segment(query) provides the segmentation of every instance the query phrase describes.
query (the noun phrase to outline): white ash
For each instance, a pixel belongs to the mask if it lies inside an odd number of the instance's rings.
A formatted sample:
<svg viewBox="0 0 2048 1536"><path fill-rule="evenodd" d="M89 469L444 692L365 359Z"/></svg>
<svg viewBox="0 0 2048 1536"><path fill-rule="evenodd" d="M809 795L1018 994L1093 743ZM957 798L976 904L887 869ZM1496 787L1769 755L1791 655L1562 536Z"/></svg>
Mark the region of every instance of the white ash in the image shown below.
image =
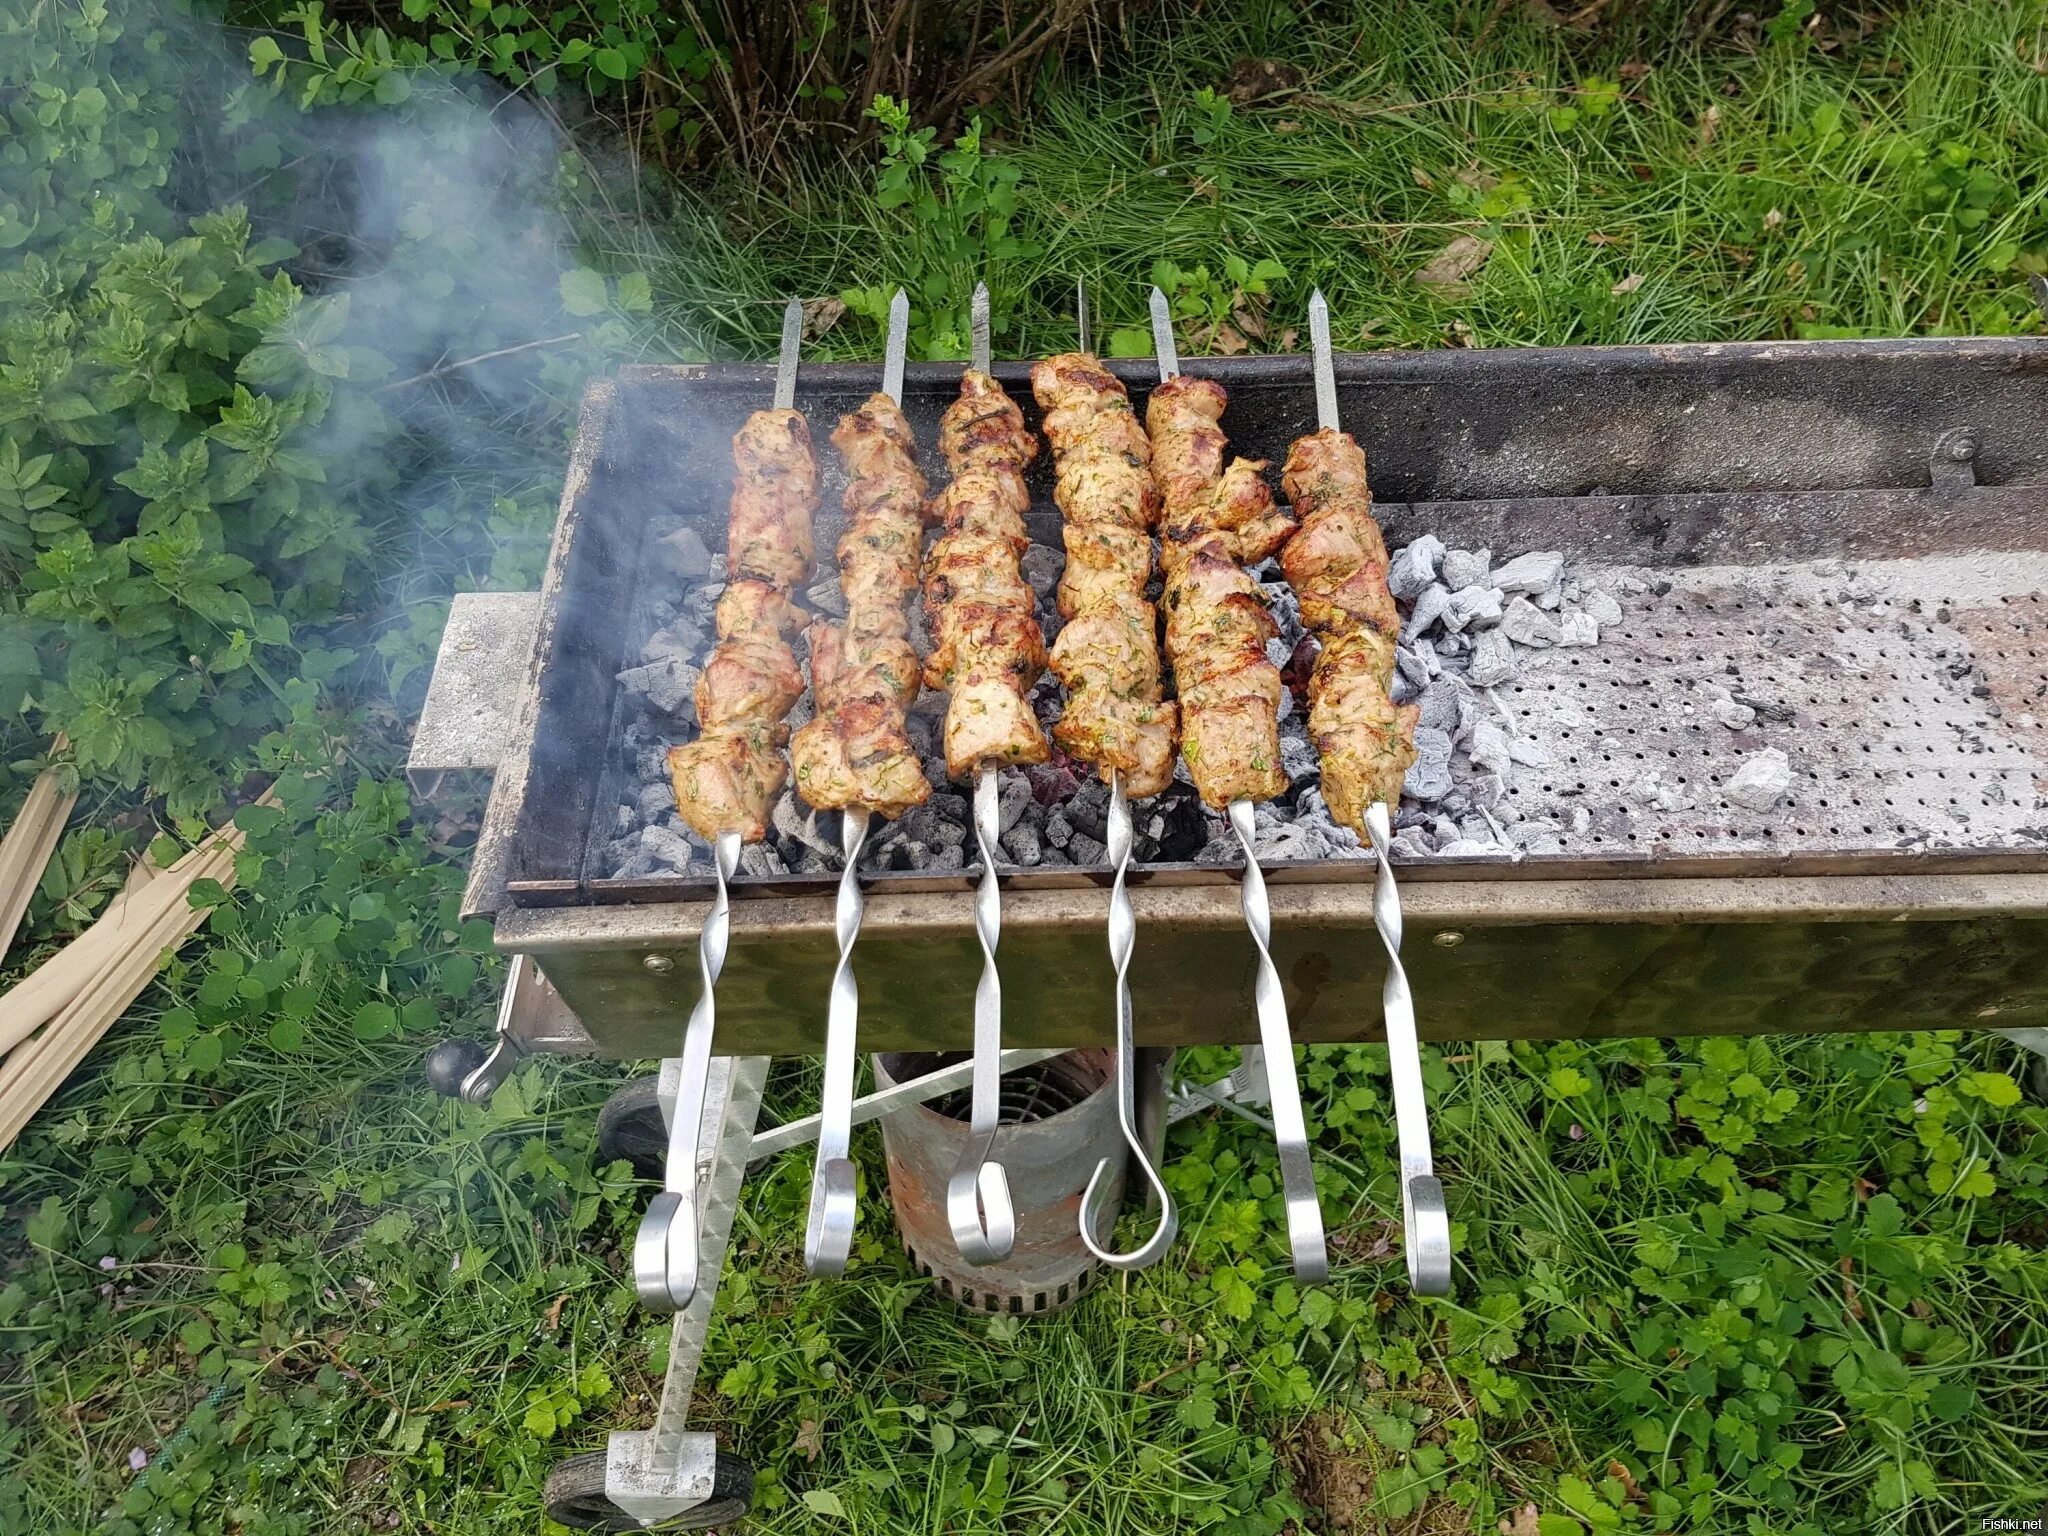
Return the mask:
<svg viewBox="0 0 2048 1536"><path fill-rule="evenodd" d="M1723 788L1726 797L1737 804L1758 812L1772 810L1791 787L1793 774L1787 753L1778 748L1769 746L1748 759Z"/></svg>

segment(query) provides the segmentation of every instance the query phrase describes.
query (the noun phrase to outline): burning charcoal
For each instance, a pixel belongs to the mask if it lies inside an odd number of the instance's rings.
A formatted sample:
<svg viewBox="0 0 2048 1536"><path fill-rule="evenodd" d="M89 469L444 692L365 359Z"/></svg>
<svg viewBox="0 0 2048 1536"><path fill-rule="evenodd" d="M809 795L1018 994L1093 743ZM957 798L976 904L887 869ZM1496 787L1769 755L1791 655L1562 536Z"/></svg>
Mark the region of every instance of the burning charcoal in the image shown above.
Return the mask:
<svg viewBox="0 0 2048 1536"><path fill-rule="evenodd" d="M1555 551L1520 555L1492 572L1492 583L1511 593L1539 594L1557 586L1561 580L1564 564L1563 556Z"/></svg>
<svg viewBox="0 0 2048 1536"><path fill-rule="evenodd" d="M1468 753L1474 766L1497 775L1504 780L1512 776L1512 747L1506 732L1492 720L1480 720L1473 725Z"/></svg>
<svg viewBox="0 0 2048 1536"><path fill-rule="evenodd" d="M1604 590L1596 589L1586 594L1583 604L1584 611L1593 617L1597 623L1604 627L1611 627L1621 623L1624 616L1622 608L1618 600Z"/></svg>
<svg viewBox="0 0 2048 1536"><path fill-rule="evenodd" d="M1473 643L1473 652L1468 674L1471 683L1480 687L1490 687L1507 681L1516 675L1518 664L1505 629L1492 629L1480 633Z"/></svg>
<svg viewBox="0 0 2048 1536"><path fill-rule="evenodd" d="M1157 845L1153 856L1162 861L1184 861L1190 858L1209 837L1208 826L1198 797L1189 789L1173 790L1169 789L1152 803L1163 811L1162 825L1151 833Z"/></svg>
<svg viewBox="0 0 2048 1536"><path fill-rule="evenodd" d="M661 746L650 746L637 749L634 754L635 776L643 780L667 782L665 751Z"/></svg>
<svg viewBox="0 0 2048 1536"><path fill-rule="evenodd" d="M970 818L971 812L967 798L946 788L946 781L942 775L934 783L934 793L927 803L928 808L947 821L965 828Z"/></svg>
<svg viewBox="0 0 2048 1536"><path fill-rule="evenodd" d="M1458 838L1437 849L1439 857L1493 857L1511 855L1512 849L1490 839Z"/></svg>
<svg viewBox="0 0 2048 1536"><path fill-rule="evenodd" d="M837 576L828 575L818 579L806 590L805 597L811 607L836 619L844 619L847 613L846 601Z"/></svg>
<svg viewBox="0 0 2048 1536"><path fill-rule="evenodd" d="M1311 859L1317 856L1318 851L1306 827L1293 823L1284 823L1254 838L1254 849L1262 864L1271 860L1292 860Z"/></svg>
<svg viewBox="0 0 2048 1536"><path fill-rule="evenodd" d="M1023 866L1035 866L1041 861L1042 845L1039 830L1028 822L1021 821L1002 836L1001 845L1016 863Z"/></svg>
<svg viewBox="0 0 2048 1536"><path fill-rule="evenodd" d="M1442 578L1444 585L1454 592L1477 586L1499 584L1489 581L1491 566L1491 549L1473 551L1450 549L1442 560Z"/></svg>
<svg viewBox="0 0 2048 1536"><path fill-rule="evenodd" d="M652 708L672 718L690 720L695 718L693 695L701 670L675 656L621 672L616 679L631 692L646 699Z"/></svg>
<svg viewBox="0 0 2048 1536"><path fill-rule="evenodd" d="M1262 597L1290 651L1307 633L1301 619L1299 597L1285 580L1274 580L1262 584Z"/></svg>
<svg viewBox="0 0 2048 1536"><path fill-rule="evenodd" d="M1027 549L1019 560L1020 572L1043 604L1050 601L1064 568L1065 558L1062 551L1045 545L1033 543Z"/></svg>
<svg viewBox="0 0 2048 1536"><path fill-rule="evenodd" d="M822 856L809 848L799 848L791 864L792 872L800 874L815 874L828 872L834 867Z"/></svg>
<svg viewBox="0 0 2048 1536"><path fill-rule="evenodd" d="M772 824L786 842L794 843L826 857L837 858L840 851L836 843L821 834L817 826L817 815L815 811L806 816L799 813L795 792L786 790L776 802L771 813Z"/></svg>
<svg viewBox="0 0 2048 1536"><path fill-rule="evenodd" d="M1468 655L1472 648L1473 640L1472 635L1450 632L1444 632L1437 635L1433 642L1440 658L1446 660L1454 660Z"/></svg>
<svg viewBox="0 0 2048 1536"><path fill-rule="evenodd" d="M925 843L907 839L897 846L891 859L897 868L914 871L929 868L934 853Z"/></svg>
<svg viewBox="0 0 2048 1536"><path fill-rule="evenodd" d="M1024 771L1025 778L1031 787L1033 800L1040 806L1052 806L1068 800L1076 790L1079 780L1073 766L1058 760L1028 767Z"/></svg>
<svg viewBox="0 0 2048 1536"><path fill-rule="evenodd" d="M806 687L784 717L787 725L792 732L811 721L816 713L815 695L810 687Z"/></svg>
<svg viewBox="0 0 2048 1536"><path fill-rule="evenodd" d="M1560 635L1556 643L1561 648L1597 646L1599 639L1599 623L1589 614L1582 611L1564 614L1558 624Z"/></svg>
<svg viewBox="0 0 2048 1536"><path fill-rule="evenodd" d="M1048 816L1044 830L1045 841L1054 848L1065 849L1073 835L1073 829L1062 808L1054 808Z"/></svg>
<svg viewBox="0 0 2048 1536"><path fill-rule="evenodd" d="M1445 615L1450 605L1451 594L1449 589L1441 585L1432 585L1418 596L1402 633L1404 638L1420 636Z"/></svg>
<svg viewBox="0 0 2048 1536"><path fill-rule="evenodd" d="M1446 627L1454 631L1486 627L1501 620L1503 614L1501 589L1491 587L1472 586L1454 592L1443 620Z"/></svg>
<svg viewBox="0 0 2048 1536"><path fill-rule="evenodd" d="M1563 636L1559 622L1539 608L1526 597L1518 597L1506 607L1500 626L1500 633L1516 643L1536 648L1546 648L1557 644Z"/></svg>
<svg viewBox="0 0 2048 1536"><path fill-rule="evenodd" d="M1765 812L1774 808L1791 786L1793 776L1787 755L1780 749L1771 747L1749 757L1724 787L1726 798L1735 804L1757 812Z"/></svg>
<svg viewBox="0 0 2048 1536"><path fill-rule="evenodd" d="M1000 833L1006 834L1017 825L1027 806L1032 803L1033 795L1030 781L1023 774L1005 775L1000 786L998 822Z"/></svg>
<svg viewBox="0 0 2048 1536"><path fill-rule="evenodd" d="M1432 535L1424 534L1399 550L1392 558L1387 579L1390 592L1399 600L1414 599L1436 580L1439 567L1446 551L1442 541Z"/></svg>
<svg viewBox="0 0 2048 1536"><path fill-rule="evenodd" d="M1084 834L1099 843L1106 839L1107 814L1109 795L1108 786L1092 778L1078 790L1065 808L1066 815L1078 835Z"/></svg>
<svg viewBox="0 0 2048 1536"><path fill-rule="evenodd" d="M1431 688L1421 698L1418 726L1448 733L1455 730L1459 719L1459 701L1452 685L1458 680L1451 674L1446 680Z"/></svg>
<svg viewBox="0 0 2048 1536"><path fill-rule="evenodd" d="M1207 865L1230 865L1239 861L1241 854L1239 846L1234 836L1227 835L1209 840L1199 849L1191 862Z"/></svg>
<svg viewBox="0 0 2048 1536"><path fill-rule="evenodd" d="M1792 724L1796 719L1796 712L1790 705L1740 693L1732 695L1735 702L1753 708L1762 719L1781 724Z"/></svg>
<svg viewBox="0 0 2048 1536"><path fill-rule="evenodd" d="M1064 850L1047 846L1042 850L1041 859L1041 867L1048 866L1063 867L1070 866L1072 861Z"/></svg>
<svg viewBox="0 0 2048 1536"><path fill-rule="evenodd" d="M965 867L966 860L964 847L957 844L938 849L932 856L928 869L934 871L946 871L959 870Z"/></svg>
<svg viewBox="0 0 2048 1536"><path fill-rule="evenodd" d="M1737 703L1730 697L1724 695L1716 700L1712 707L1715 719L1726 728L1737 731L1746 729L1753 725L1757 717L1757 711L1750 706Z"/></svg>
<svg viewBox="0 0 2048 1536"><path fill-rule="evenodd" d="M636 806L639 819L643 822L659 820L675 808L673 787L665 780L660 782L646 784L639 790Z"/></svg>
<svg viewBox="0 0 2048 1536"><path fill-rule="evenodd" d="M704 645L704 631L695 624L676 622L655 632L642 647L643 662L653 663L673 658L687 662L701 651Z"/></svg>
<svg viewBox="0 0 2048 1536"><path fill-rule="evenodd" d="M712 568L713 556L701 536L692 528L685 526L657 540L654 546L653 558L657 567L676 577L688 580L704 577Z"/></svg>
<svg viewBox="0 0 2048 1536"><path fill-rule="evenodd" d="M1077 866L1092 866L1102 864L1105 853L1105 844L1094 838L1077 831L1068 845L1068 852Z"/></svg>
<svg viewBox="0 0 2048 1536"><path fill-rule="evenodd" d="M787 866L779 853L762 843L743 845L738 866L742 873L752 876L765 877L789 873Z"/></svg>
<svg viewBox="0 0 2048 1536"><path fill-rule="evenodd" d="M1427 834L1419 829L1408 829L1396 834L1391 841L1391 852L1397 860L1424 858L1433 855L1436 847Z"/></svg>
<svg viewBox="0 0 2048 1536"><path fill-rule="evenodd" d="M1443 730L1418 728L1415 733L1416 761L1408 770L1404 783L1404 793L1420 801L1439 801L1450 792L1452 785L1450 766L1452 751L1451 737Z"/></svg>
<svg viewBox="0 0 2048 1536"><path fill-rule="evenodd" d="M1305 739L1283 735L1280 744L1280 754L1283 770L1291 786L1298 788L1304 783L1320 778L1320 762L1315 750Z"/></svg>

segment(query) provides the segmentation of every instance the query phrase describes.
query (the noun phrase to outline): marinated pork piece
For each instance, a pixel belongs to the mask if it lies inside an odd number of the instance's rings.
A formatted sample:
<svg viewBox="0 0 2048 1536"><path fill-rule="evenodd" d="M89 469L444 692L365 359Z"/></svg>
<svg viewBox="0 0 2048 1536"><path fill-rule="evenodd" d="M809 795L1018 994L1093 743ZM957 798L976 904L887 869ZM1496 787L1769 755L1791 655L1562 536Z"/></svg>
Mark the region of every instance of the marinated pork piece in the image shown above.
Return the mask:
<svg viewBox="0 0 2048 1536"><path fill-rule="evenodd" d="M1069 695L1054 735L1065 752L1095 765L1104 782L1121 773L1127 795L1145 799L1171 783L1178 708L1163 698L1155 609L1143 599L1152 568L1151 530L1162 503L1150 474L1151 446L1132 409L1124 385L1089 355L1070 352L1036 364L1031 380L1058 463L1055 499L1065 518L1068 557L1057 600L1067 622L1051 651L1050 665Z"/></svg>
<svg viewBox="0 0 2048 1536"><path fill-rule="evenodd" d="M1279 752L1278 717L1281 677L1264 649L1278 631L1244 565L1266 557L1293 531L1293 520L1275 506L1255 460L1222 461L1227 441L1218 424L1228 396L1218 383L1184 375L1161 381L1147 403L1153 474L1164 499L1162 556L1165 569L1166 649L1175 670L1184 760L1204 803L1219 810L1240 799L1263 801L1284 793L1287 783Z"/></svg>
<svg viewBox="0 0 2048 1536"><path fill-rule="evenodd" d="M1398 807L1403 781L1416 755L1413 741L1418 707L1394 705L1391 695L1400 618L1386 583L1388 556L1381 531L1372 515L1365 455L1353 438L1331 428L1295 440L1283 471L1283 487L1303 521L1280 555L1282 568L1299 597L1304 625L1323 641L1311 675L1309 729L1322 760L1323 794L1334 819L1367 837L1365 814L1375 801Z"/></svg>
<svg viewBox="0 0 2048 1536"><path fill-rule="evenodd" d="M960 396L942 416L940 445L953 479L931 502L931 518L945 527L928 552L922 574L934 645L925 667L925 683L950 693L944 729L948 773L957 780L971 779L982 767L1044 762L1051 752L1027 697L1047 661L1033 594L1017 563L1028 542L1023 520L1030 496L1021 474L1037 451L1037 439L1024 428L1021 410L991 376L971 369L962 378Z"/></svg>
<svg viewBox="0 0 2048 1536"><path fill-rule="evenodd" d="M799 796L816 810L862 806L891 820L929 799L931 789L905 728L905 712L918 692L919 663L909 641L905 603L916 589L926 483L915 462L913 437L901 409L887 394L877 392L856 412L843 416L831 439L847 464L850 480L842 501L850 521L836 548L848 613L844 625L816 622L808 630L816 716L796 732L790 748Z"/></svg>
<svg viewBox="0 0 2048 1536"><path fill-rule="evenodd" d="M733 831L749 842L765 837L769 809L787 778L785 715L804 689L800 670L789 642L804 620L790 593L810 577L813 566L812 516L818 503L818 474L807 423L797 411L776 409L753 413L733 438L736 472L729 512L726 588L716 608L717 643L703 670L695 694L701 733L697 740L669 749L667 764L680 815L707 842Z"/></svg>

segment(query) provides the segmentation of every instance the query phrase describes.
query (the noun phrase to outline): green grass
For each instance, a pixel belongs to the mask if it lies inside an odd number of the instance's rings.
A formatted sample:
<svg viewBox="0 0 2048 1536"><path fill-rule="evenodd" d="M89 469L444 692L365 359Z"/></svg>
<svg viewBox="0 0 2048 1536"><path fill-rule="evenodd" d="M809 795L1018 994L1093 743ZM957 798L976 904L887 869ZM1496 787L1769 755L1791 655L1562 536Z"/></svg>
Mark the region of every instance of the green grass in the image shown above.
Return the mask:
<svg viewBox="0 0 2048 1536"><path fill-rule="evenodd" d="M1341 1047L1304 1053L1325 1206L1344 1264L1319 1294L1287 1281L1271 1144L1240 1121L1193 1121L1168 1148L1185 1234L1168 1260L1043 1325L963 1318L907 1271L887 1225L877 1137L865 1132L862 1240L844 1283L808 1284L798 1263L809 1159L792 1152L750 1186L699 1396L698 1416L763 1470L756 1527L773 1533L1302 1531L1487 1532L1533 1503L1542 1532L1960 1533L2048 1502L2048 1321L2040 1109L2017 1098L2018 1051L1989 1036L1961 1034L1720 1042L1607 1042L1432 1052L1428 1070L1461 1267L1452 1299L1415 1302L1380 1243L1399 1216L1383 1052ZM1011 352L1069 346L1071 280L1088 279L1105 336L1138 323L1156 261L1169 261L1185 324L1264 325L1271 345L1320 282L1346 346L1507 345L2037 329L2021 277L2048 255L2040 5L1925 4L1834 52L1752 29L1670 47L1665 31L1586 39L1489 4L1383 4L1337 22L1253 3L1219 19L1156 19L1099 80L1073 69L985 148L1021 173L1015 252L993 264ZM593 1159L593 1114L624 1069L536 1062L486 1111L434 1101L419 1084L424 1029L364 1042L348 987L284 1050L259 1003L186 1019L210 977L268 954L262 912L171 976L0 1166L0 1532L450 1533L532 1530L549 1461L650 1419L667 1326L637 1308L622 1261L648 1190ZM693 189L653 226L588 211L598 263L653 276L652 354L763 355L781 297L914 283L925 337L943 341L985 229L973 216L878 208L866 158L788 189ZM337 822L288 855L273 891L338 914L394 876L335 864L361 845ZM1199 96L1247 52L1300 68L1297 94L1224 112ZM461 809L402 849L436 900L460 854ZM1411 276L1461 235L1491 248L1461 295ZM812 1107L816 1071L785 1063L770 1088L780 1113ZM400 952L393 937L317 960L370 977ZM837 356L872 356L874 329L852 314L825 341ZM372 781L396 765L372 740L356 770ZM480 1002L445 1012L481 1032Z"/></svg>

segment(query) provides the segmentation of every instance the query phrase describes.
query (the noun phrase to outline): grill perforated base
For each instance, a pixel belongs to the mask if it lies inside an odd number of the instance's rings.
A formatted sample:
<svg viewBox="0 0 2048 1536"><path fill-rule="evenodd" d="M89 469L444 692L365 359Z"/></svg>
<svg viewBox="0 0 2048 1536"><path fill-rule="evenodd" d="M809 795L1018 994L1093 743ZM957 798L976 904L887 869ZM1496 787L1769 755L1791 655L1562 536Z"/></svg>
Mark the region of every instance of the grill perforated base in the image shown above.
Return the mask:
<svg viewBox="0 0 2048 1536"><path fill-rule="evenodd" d="M1621 598L1626 619L1603 634L1598 647L1533 653L1517 678L1493 691L1512 729L1544 755L1540 766L1520 766L1504 803L1527 817L1559 820L1562 850L1576 855L1703 855L1939 848L2001 849L2048 842L2048 569L2048 560L2029 555L1888 562L1854 569L1829 566L1581 573L1584 586L1614 588L1628 576L1670 588ZM1794 775L1787 797L1768 811L1751 810L1729 800L1724 789L1745 760L1771 746L1787 753ZM1714 717L1715 688L1760 709L1753 725L1733 731Z"/></svg>

